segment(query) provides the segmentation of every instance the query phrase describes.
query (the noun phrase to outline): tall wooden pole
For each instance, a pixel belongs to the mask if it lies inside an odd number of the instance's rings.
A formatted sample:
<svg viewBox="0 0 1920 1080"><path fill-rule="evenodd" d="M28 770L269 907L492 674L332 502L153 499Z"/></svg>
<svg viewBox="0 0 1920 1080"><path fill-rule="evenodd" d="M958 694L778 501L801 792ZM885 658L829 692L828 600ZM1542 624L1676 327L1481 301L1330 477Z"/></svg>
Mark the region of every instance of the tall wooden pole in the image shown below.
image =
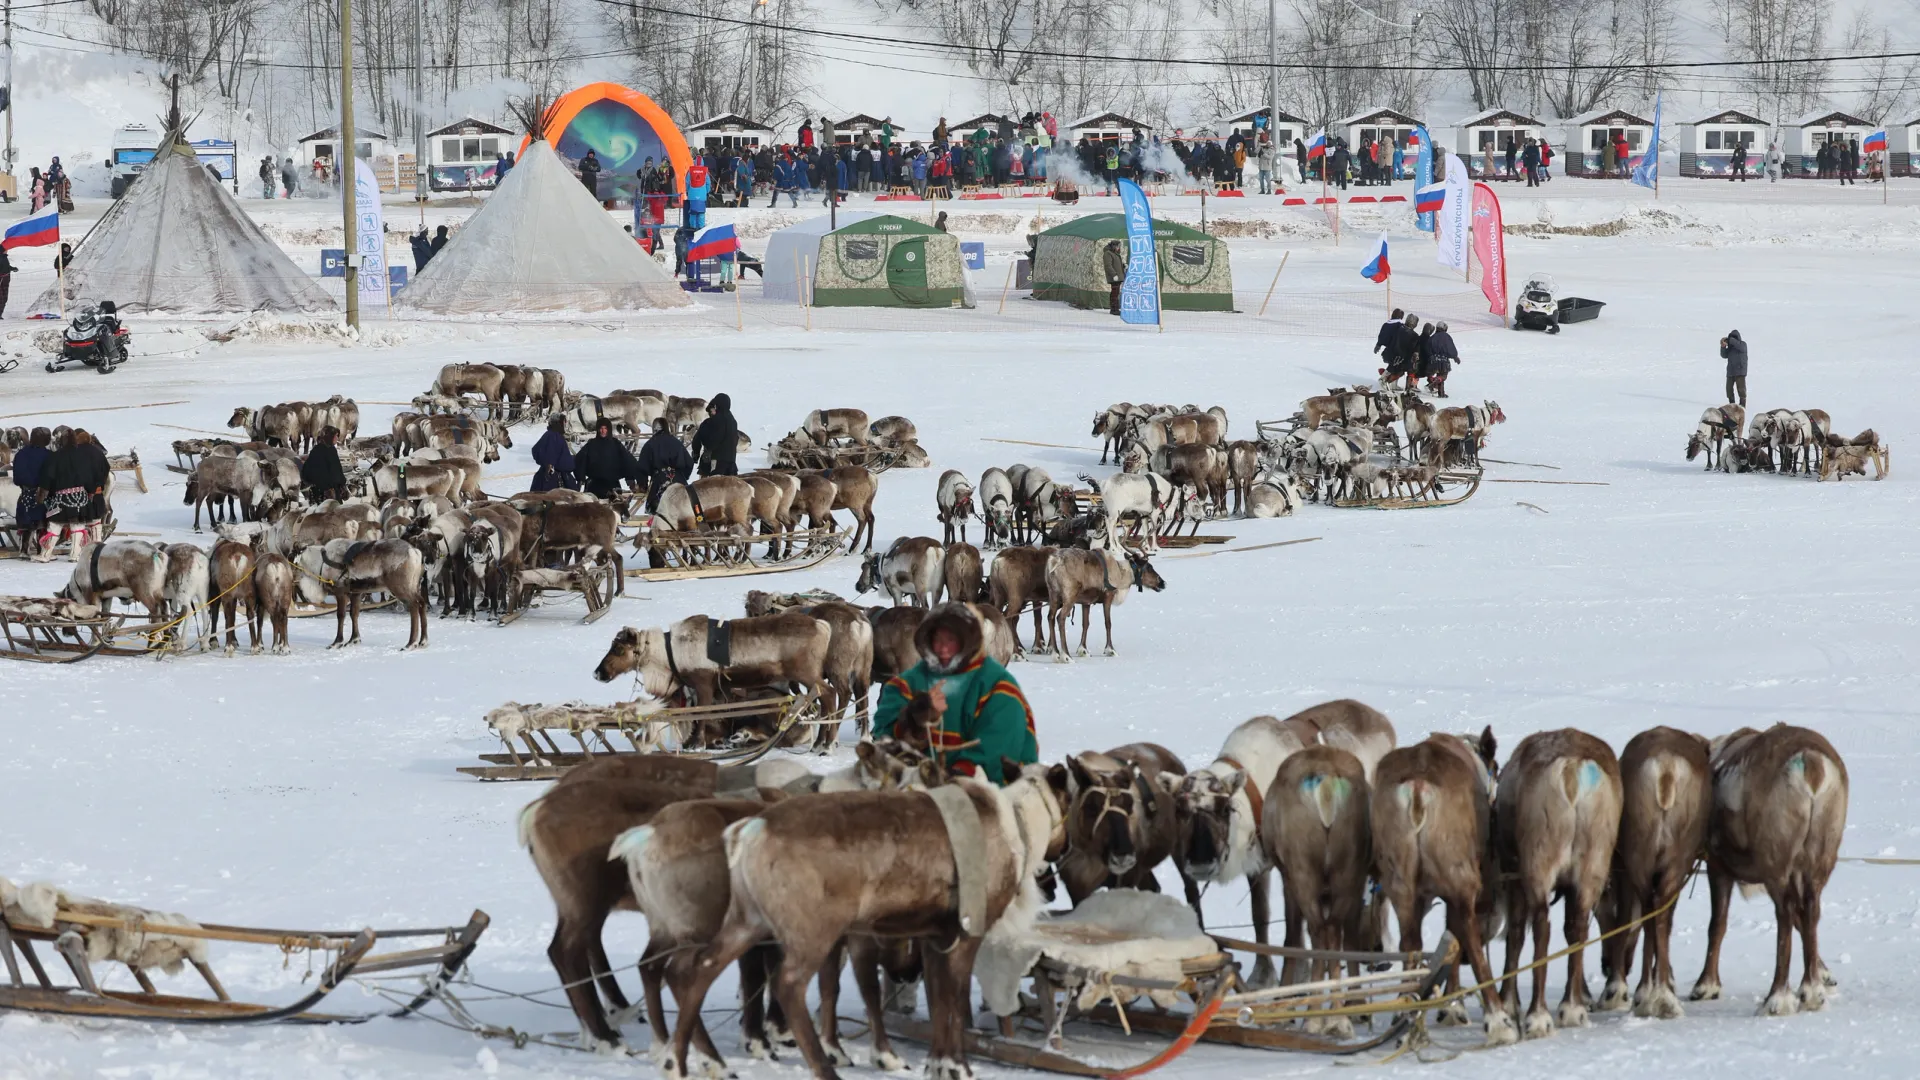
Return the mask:
<svg viewBox="0 0 1920 1080"><path fill-rule="evenodd" d="M348 326L357 329L359 325L358 266L359 261L356 231L356 191L357 187L356 140L353 105L351 0L337 0L340 8L341 88L341 119L338 131L340 142L336 165L341 187L345 253L346 321Z"/></svg>

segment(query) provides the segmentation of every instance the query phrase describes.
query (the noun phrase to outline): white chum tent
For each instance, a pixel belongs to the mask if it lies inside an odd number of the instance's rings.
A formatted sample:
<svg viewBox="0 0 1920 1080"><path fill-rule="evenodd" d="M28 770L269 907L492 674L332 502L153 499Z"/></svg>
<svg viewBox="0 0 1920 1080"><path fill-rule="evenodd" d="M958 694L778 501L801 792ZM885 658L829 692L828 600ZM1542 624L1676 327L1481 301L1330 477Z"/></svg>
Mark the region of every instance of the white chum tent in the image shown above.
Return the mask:
<svg viewBox="0 0 1920 1080"><path fill-rule="evenodd" d="M690 302L671 275L616 224L543 140L535 140L485 203L396 298L396 306L440 314L467 314L483 312L642 309L687 306Z"/></svg>
<svg viewBox="0 0 1920 1080"><path fill-rule="evenodd" d="M763 295L765 299L798 302L800 298L798 281L803 278L810 283L818 263L822 238L837 227L827 213L771 233L763 263ZM838 227L879 216L875 212L841 210L838 214Z"/></svg>
<svg viewBox="0 0 1920 1080"><path fill-rule="evenodd" d="M152 162L76 248L65 277L68 303L113 301L121 311L202 314L261 311L324 312L338 310L334 300L257 227L234 196L211 177L192 150L179 145L182 136L175 131ZM35 311L54 311L60 303L55 284L35 300Z"/></svg>

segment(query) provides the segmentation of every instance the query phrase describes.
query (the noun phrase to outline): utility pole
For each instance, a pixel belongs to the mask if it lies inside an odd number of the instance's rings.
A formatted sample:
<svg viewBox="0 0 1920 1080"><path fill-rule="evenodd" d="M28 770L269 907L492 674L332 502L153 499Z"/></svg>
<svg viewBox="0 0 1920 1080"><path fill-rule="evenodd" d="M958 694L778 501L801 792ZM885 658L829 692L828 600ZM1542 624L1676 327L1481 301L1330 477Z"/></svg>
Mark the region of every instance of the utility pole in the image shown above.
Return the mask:
<svg viewBox="0 0 1920 1080"><path fill-rule="evenodd" d="M764 19L765 0L755 0L750 10L748 32L748 51L749 55L746 109L749 118L760 122L762 117L756 116L758 101L758 72L761 49L761 36L754 22Z"/></svg>
<svg viewBox="0 0 1920 1080"><path fill-rule="evenodd" d="M416 201L420 204L422 216L429 189L426 135L424 131L425 118L424 97L424 33L422 13L422 0L413 0L412 7L413 25L414 75L413 81L416 179Z"/></svg>
<svg viewBox="0 0 1920 1080"><path fill-rule="evenodd" d="M1269 110L1267 128L1268 137L1276 156L1274 174L1277 178L1280 149L1277 137L1277 123L1280 80L1278 62L1278 18L1277 14L1278 0L1269 0L1268 53L1269 66L1268 75L1268 86Z"/></svg>
<svg viewBox="0 0 1920 1080"><path fill-rule="evenodd" d="M12 30L12 0L5 0L4 29L4 46L6 54L5 93L6 99L4 160L0 162L0 171L11 178L14 172L15 152L13 137L14 117L13 86L14 60Z"/></svg>
<svg viewBox="0 0 1920 1080"><path fill-rule="evenodd" d="M359 325L358 267L359 259L356 231L356 198L357 180L356 135L354 122L352 78L352 41L351 0L336 0L340 9L341 85L341 120L338 129L340 148L336 163L341 186L345 254L346 322L349 327L357 329Z"/></svg>

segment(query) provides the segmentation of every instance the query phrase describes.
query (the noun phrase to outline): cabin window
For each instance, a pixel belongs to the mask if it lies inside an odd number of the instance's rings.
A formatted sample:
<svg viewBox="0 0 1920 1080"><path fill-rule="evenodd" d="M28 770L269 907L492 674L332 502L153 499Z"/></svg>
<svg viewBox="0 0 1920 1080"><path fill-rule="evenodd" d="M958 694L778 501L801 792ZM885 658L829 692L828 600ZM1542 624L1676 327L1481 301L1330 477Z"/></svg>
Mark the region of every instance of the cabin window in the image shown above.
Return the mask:
<svg viewBox="0 0 1920 1080"><path fill-rule="evenodd" d="M1717 130L1710 130L1705 133L1705 141L1704 148L1707 150L1717 150L1722 149L1722 132Z"/></svg>
<svg viewBox="0 0 1920 1080"><path fill-rule="evenodd" d="M1630 150L1636 151L1641 149L1643 140L1643 133L1636 130L1627 132L1627 139Z"/></svg>

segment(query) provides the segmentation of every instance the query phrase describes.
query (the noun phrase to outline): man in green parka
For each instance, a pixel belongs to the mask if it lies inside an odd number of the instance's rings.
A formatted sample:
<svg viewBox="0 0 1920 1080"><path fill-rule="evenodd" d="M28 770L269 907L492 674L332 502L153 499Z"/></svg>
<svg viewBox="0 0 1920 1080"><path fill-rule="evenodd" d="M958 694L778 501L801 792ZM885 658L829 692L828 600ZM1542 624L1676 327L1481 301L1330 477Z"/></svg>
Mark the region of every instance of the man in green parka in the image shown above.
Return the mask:
<svg viewBox="0 0 1920 1080"><path fill-rule="evenodd" d="M920 625L914 640L923 661L883 684L873 726L875 738L892 736L897 727L926 729L930 751L945 760L956 773L980 776L998 783L1006 782L1001 769L1002 758L1025 764L1038 762L1038 747L1031 709L1013 676L1001 664L985 656L981 624L968 609L950 603L934 610Z"/></svg>

